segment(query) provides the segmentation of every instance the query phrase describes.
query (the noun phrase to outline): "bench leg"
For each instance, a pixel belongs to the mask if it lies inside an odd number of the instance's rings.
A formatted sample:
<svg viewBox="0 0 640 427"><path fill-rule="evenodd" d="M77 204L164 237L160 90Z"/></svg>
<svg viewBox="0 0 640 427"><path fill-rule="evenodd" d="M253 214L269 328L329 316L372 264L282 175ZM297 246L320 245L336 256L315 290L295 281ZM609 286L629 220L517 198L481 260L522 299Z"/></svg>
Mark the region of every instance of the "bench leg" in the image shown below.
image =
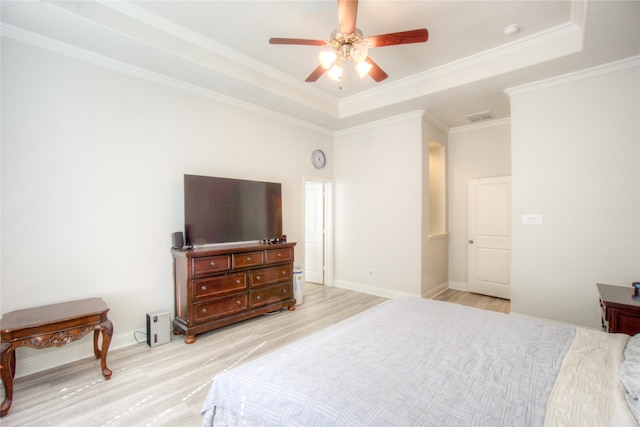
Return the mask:
<svg viewBox="0 0 640 427"><path fill-rule="evenodd" d="M15 373L15 353L10 344L8 343L2 343L0 346L0 376L4 387L5 397L0 407L0 417L6 416L12 404L13 392L13 380Z"/></svg>

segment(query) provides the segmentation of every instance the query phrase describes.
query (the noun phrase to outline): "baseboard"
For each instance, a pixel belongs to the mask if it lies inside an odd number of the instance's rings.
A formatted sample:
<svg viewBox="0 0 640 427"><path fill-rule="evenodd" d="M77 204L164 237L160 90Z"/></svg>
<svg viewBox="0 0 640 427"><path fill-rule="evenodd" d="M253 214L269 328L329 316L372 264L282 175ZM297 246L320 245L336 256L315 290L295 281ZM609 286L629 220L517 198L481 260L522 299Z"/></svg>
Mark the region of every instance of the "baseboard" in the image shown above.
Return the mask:
<svg viewBox="0 0 640 427"><path fill-rule="evenodd" d="M448 282L444 282L436 287L424 293L423 293L422 297L427 299L431 299L449 289L449 284Z"/></svg>
<svg viewBox="0 0 640 427"><path fill-rule="evenodd" d="M418 295L373 286L336 279L333 283L333 287L355 291L386 298L393 299L410 296L420 296Z"/></svg>
<svg viewBox="0 0 640 427"><path fill-rule="evenodd" d="M68 344L62 347L42 349L34 349L21 347L16 349L16 378L22 377L84 359L89 357L95 359L93 348L93 334L91 333L79 340ZM135 330L134 331L113 335L109 348L109 353L113 350L135 344L138 344L134 337ZM96 372L100 371L99 361L96 360ZM109 358L107 354L107 366L109 366Z"/></svg>
<svg viewBox="0 0 640 427"><path fill-rule="evenodd" d="M468 284L465 282L448 281L448 288L450 289L468 292Z"/></svg>

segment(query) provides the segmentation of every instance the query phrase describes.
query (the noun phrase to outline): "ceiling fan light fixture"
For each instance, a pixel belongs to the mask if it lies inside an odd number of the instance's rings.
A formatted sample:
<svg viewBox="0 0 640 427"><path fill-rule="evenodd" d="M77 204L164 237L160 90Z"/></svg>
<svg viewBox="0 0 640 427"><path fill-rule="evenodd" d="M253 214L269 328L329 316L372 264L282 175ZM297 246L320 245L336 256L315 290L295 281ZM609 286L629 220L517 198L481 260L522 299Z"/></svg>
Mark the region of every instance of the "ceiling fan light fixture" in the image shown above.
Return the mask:
<svg viewBox="0 0 640 427"><path fill-rule="evenodd" d="M334 64L337 58L337 55L335 51L331 50L327 50L325 51L321 51L319 54L319 60L320 64L323 68L328 69Z"/></svg>
<svg viewBox="0 0 640 427"><path fill-rule="evenodd" d="M358 4L358 0L337 0L338 6L338 28L332 32L329 41L313 39L289 38L269 38L269 44L278 44L320 46L328 49L318 54L320 64L314 70L304 81L309 82L315 82L326 73L333 80L340 81L342 77L343 63L352 60L361 78L367 74L376 82L380 82L389 77L368 55L368 49L384 46L388 46L427 42L429 35L427 28L375 35L365 38L362 31L356 27L356 20Z"/></svg>
<svg viewBox="0 0 640 427"><path fill-rule="evenodd" d="M342 76L343 68L341 61L336 61L331 67L328 71L328 75L332 80L336 81L340 81Z"/></svg>
<svg viewBox="0 0 640 427"><path fill-rule="evenodd" d="M367 62L363 61L356 64L356 68L361 78L367 75L373 66Z"/></svg>

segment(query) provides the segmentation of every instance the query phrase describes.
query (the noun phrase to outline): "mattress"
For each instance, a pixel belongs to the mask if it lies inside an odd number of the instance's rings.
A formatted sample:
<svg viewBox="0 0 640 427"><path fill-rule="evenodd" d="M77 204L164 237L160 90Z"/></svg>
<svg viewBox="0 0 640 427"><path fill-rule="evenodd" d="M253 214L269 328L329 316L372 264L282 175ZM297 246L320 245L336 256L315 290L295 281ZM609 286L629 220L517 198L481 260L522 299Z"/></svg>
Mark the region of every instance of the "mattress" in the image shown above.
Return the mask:
<svg viewBox="0 0 640 427"><path fill-rule="evenodd" d="M395 426L404 425L451 426L493 425L498 426L587 425L634 425L635 421L624 404L624 391L616 380L628 336L591 331L566 325L519 317L421 298L402 298L387 301L331 327L217 376L213 382L202 409L203 425L308 426Z"/></svg>

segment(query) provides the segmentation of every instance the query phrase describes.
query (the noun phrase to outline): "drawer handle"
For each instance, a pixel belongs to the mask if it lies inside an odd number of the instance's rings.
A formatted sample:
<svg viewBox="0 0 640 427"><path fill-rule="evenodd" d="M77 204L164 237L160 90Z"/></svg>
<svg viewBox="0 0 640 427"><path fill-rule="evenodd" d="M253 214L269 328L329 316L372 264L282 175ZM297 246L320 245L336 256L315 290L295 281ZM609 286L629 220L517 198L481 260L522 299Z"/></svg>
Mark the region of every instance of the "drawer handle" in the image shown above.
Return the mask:
<svg viewBox="0 0 640 427"><path fill-rule="evenodd" d="M285 294L287 293L287 290L286 289L282 289L282 293Z"/></svg>
<svg viewBox="0 0 640 427"><path fill-rule="evenodd" d="M250 262L251 260L252 262L252 258L250 257L246 257L246 261Z"/></svg>
<svg viewBox="0 0 640 427"><path fill-rule="evenodd" d="M210 266L215 267L216 265L217 264L213 261L212 260L209 264Z"/></svg>
<svg viewBox="0 0 640 427"><path fill-rule="evenodd" d="M287 273L284 269L281 273L282 275L286 275Z"/></svg>
<svg viewBox="0 0 640 427"><path fill-rule="evenodd" d="M207 309L205 308L204 308L200 311L204 314L208 313L207 312Z"/></svg>
<svg viewBox="0 0 640 427"><path fill-rule="evenodd" d="M257 300L260 300L261 298L260 294L259 296L258 294L256 297Z"/></svg>
<svg viewBox="0 0 640 427"><path fill-rule="evenodd" d="M236 283L239 284L243 283L242 282L240 279L236 279Z"/></svg>
<svg viewBox="0 0 640 427"><path fill-rule="evenodd" d="M208 288L204 285L202 285L201 289L202 291L206 291L207 289Z"/></svg>
<svg viewBox="0 0 640 427"><path fill-rule="evenodd" d="M236 303L237 305L241 305L242 304L240 300L239 299Z"/></svg>
<svg viewBox="0 0 640 427"><path fill-rule="evenodd" d="M256 280L258 281L261 280L261 276L257 275L259 276L256 276Z"/></svg>
<svg viewBox="0 0 640 427"><path fill-rule="evenodd" d="M281 253L277 253L277 255L275 255L279 258L283 256L282 255Z"/></svg>

